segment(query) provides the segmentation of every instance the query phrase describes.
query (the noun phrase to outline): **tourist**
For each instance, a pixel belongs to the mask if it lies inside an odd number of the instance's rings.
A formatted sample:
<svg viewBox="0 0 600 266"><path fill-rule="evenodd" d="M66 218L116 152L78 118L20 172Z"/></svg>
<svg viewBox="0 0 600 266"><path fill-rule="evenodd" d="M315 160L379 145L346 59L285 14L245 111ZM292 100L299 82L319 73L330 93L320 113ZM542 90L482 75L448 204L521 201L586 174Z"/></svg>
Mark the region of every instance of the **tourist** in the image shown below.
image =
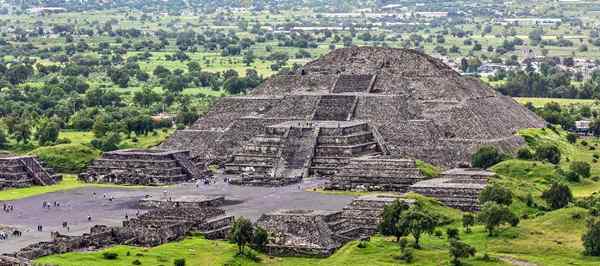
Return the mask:
<svg viewBox="0 0 600 266"><path fill-rule="evenodd" d="M92 218L89 214L87 217L88 222L91 222Z"/></svg>

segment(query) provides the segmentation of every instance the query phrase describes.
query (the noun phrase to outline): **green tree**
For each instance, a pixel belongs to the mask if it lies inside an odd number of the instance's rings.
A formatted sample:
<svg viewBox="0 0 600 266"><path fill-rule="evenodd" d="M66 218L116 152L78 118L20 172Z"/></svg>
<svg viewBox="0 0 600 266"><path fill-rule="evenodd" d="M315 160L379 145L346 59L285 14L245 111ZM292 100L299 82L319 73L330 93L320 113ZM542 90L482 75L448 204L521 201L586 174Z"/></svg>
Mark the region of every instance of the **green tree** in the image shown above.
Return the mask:
<svg viewBox="0 0 600 266"><path fill-rule="evenodd" d="M244 53L243 62L246 66L249 66L255 62L256 57L253 52L254 51L249 50Z"/></svg>
<svg viewBox="0 0 600 266"><path fill-rule="evenodd" d="M108 131L110 130L109 125L105 116L101 115L99 115L96 119L92 127L92 131L97 139L105 136Z"/></svg>
<svg viewBox="0 0 600 266"><path fill-rule="evenodd" d="M535 153L535 157L539 160L546 160L551 163L556 164L560 163L561 157L561 153L559 149L555 145L547 144L542 144L536 148Z"/></svg>
<svg viewBox="0 0 600 266"><path fill-rule="evenodd" d="M16 124L12 130L12 134L14 139L18 141L16 142L23 143L27 143L30 141L32 132L31 133L31 128L29 124L26 120L21 120L23 121L17 124Z"/></svg>
<svg viewBox="0 0 600 266"><path fill-rule="evenodd" d="M415 204L406 211L401 213L397 224L396 225L398 231L405 230L413 236L415 240L415 245L413 246L417 249L420 249L420 238L423 233L427 233L431 234L438 225L437 218L423 209L417 204Z"/></svg>
<svg viewBox="0 0 600 266"><path fill-rule="evenodd" d="M573 196L571 191L569 187L565 184L554 182L549 189L542 193L542 197L546 202L552 209L559 209L565 207L573 200Z"/></svg>
<svg viewBox="0 0 600 266"><path fill-rule="evenodd" d="M60 126L56 122L47 120L42 122L41 123L37 130L35 134L35 137L38 141L40 145L45 146L56 142L58 138L60 130Z"/></svg>
<svg viewBox="0 0 600 266"><path fill-rule="evenodd" d="M408 203L400 200L396 200L391 204L385 206L382 216L383 217L382 221L378 226L378 230L382 235L387 236L395 236L397 243L401 237L406 235L406 231L405 228L400 228L396 226L399 220L400 215L405 211L409 209Z"/></svg>
<svg viewBox="0 0 600 266"><path fill-rule="evenodd" d="M252 240L253 247L257 250L264 251L265 247L268 242L268 238L269 238L268 232L264 229L260 227L256 226L254 229L253 242Z"/></svg>
<svg viewBox="0 0 600 266"><path fill-rule="evenodd" d="M473 167L482 168L484 169L494 165L500 162L503 158L502 154L499 153L495 147L491 146L484 146L479 149L476 153L472 155L471 161Z"/></svg>
<svg viewBox="0 0 600 266"><path fill-rule="evenodd" d="M162 99L161 98L160 94L156 92L151 88L147 86L143 86L145 87L141 90L134 92L133 98L133 102L138 105L144 107L148 107L153 104L160 101Z"/></svg>
<svg viewBox="0 0 600 266"><path fill-rule="evenodd" d="M500 185L500 184L495 183L485 187L484 190L480 192L479 199L481 205L487 202L492 201L502 205L510 205L512 202L513 195L510 190Z"/></svg>
<svg viewBox="0 0 600 266"><path fill-rule="evenodd" d="M518 219L510 210L507 206L500 205L492 201L490 201L483 204L480 211L478 215L478 220L484 224L489 236L495 235L495 229L499 226L503 224L512 224L516 226L518 223Z"/></svg>
<svg viewBox="0 0 600 266"><path fill-rule="evenodd" d="M467 213L463 214L462 221L463 227L464 227L466 232L469 233L471 232L471 228L475 223L475 216L471 213Z"/></svg>
<svg viewBox="0 0 600 266"><path fill-rule="evenodd" d="M582 237L583 244L584 248L584 254L588 256L600 256L600 218L595 217L588 220L587 226L587 230Z"/></svg>
<svg viewBox="0 0 600 266"><path fill-rule="evenodd" d="M462 264L460 260L460 259L469 257L474 256L476 252L475 248L465 243L455 239L450 239L450 247L449 252L451 259L452 266L453 265L458 266Z"/></svg>
<svg viewBox="0 0 600 266"><path fill-rule="evenodd" d="M236 219L230 232L230 240L235 243L238 247L238 254L243 254L245 246L251 243L254 238L253 231L253 226L251 222L247 219L242 217L237 219Z"/></svg>
<svg viewBox="0 0 600 266"><path fill-rule="evenodd" d="M581 161L572 161L569 166L570 170L578 174L583 177L590 177L591 173L591 167L589 163Z"/></svg>
<svg viewBox="0 0 600 266"><path fill-rule="evenodd" d="M573 133L568 133L566 137L567 141L572 144L576 143L577 139L577 135Z"/></svg>

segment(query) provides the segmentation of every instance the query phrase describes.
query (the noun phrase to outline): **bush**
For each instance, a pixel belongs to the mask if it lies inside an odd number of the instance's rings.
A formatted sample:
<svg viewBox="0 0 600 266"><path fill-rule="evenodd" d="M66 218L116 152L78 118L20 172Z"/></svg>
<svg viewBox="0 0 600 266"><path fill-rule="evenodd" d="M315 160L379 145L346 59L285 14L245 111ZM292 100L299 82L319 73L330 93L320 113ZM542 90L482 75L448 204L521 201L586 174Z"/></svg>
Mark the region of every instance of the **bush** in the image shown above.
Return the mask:
<svg viewBox="0 0 600 266"><path fill-rule="evenodd" d="M580 175L573 171L566 171L568 172L564 173L565 178L570 182L580 182L581 178L580 179Z"/></svg>
<svg viewBox="0 0 600 266"><path fill-rule="evenodd" d="M178 258L180 259L175 259L174 262L174 266L185 266L186 264L186 260L183 258Z"/></svg>
<svg viewBox="0 0 600 266"><path fill-rule="evenodd" d="M411 263L414 259L414 257L413 250L409 248L405 248L401 253L401 254L399 257L399 259L407 263Z"/></svg>
<svg viewBox="0 0 600 266"><path fill-rule="evenodd" d="M451 259L451 264L456 266L461 265L461 263L460 259L463 258L467 258L475 255L476 251L477 250L473 247L463 242L454 239L450 239L450 247L449 252Z"/></svg>
<svg viewBox="0 0 600 266"><path fill-rule="evenodd" d="M517 158L520 159L524 160L528 160L532 159L533 156L529 148L525 147L521 148L520 148L517 153Z"/></svg>
<svg viewBox="0 0 600 266"><path fill-rule="evenodd" d="M258 250L263 251L265 250L265 247L268 241L268 232L264 229L260 227L256 226L254 232L253 243L253 247Z"/></svg>
<svg viewBox="0 0 600 266"><path fill-rule="evenodd" d="M589 163L580 161L574 161L572 162L571 162L569 167L571 171L572 171L585 178L590 177L591 173L591 167Z"/></svg>
<svg viewBox="0 0 600 266"><path fill-rule="evenodd" d="M98 150L79 144L63 144L47 147L41 147L30 152L31 155L35 155L49 166L59 172L68 173L77 173L83 171L88 165L92 161L97 158L100 154Z"/></svg>
<svg viewBox="0 0 600 266"><path fill-rule="evenodd" d="M560 150L556 146L549 144L543 144L536 148L535 155L536 159L541 160L545 160L549 162L554 164L558 164L559 163L561 158L561 154Z"/></svg>
<svg viewBox="0 0 600 266"><path fill-rule="evenodd" d="M131 263L134 265L141 265L142 264L140 260L138 259L135 260Z"/></svg>
<svg viewBox="0 0 600 266"><path fill-rule="evenodd" d="M473 167L482 168L484 169L492 166L498 163L503 160L503 156L495 147L491 146L482 147L472 156L471 161Z"/></svg>
<svg viewBox="0 0 600 266"><path fill-rule="evenodd" d="M488 202L494 202L503 205L510 205L512 202L513 195L510 190L498 184L494 183L494 184L484 187L486 188L480 193L479 198L481 204Z"/></svg>
<svg viewBox="0 0 600 266"><path fill-rule="evenodd" d="M558 209L562 208L566 206L573 200L573 196L570 189L567 185L556 182L552 184L550 188L542 193L542 197L546 202L550 208L554 209Z"/></svg>
<svg viewBox="0 0 600 266"><path fill-rule="evenodd" d="M109 260L116 260L118 256L118 254L114 252L104 252L102 255L104 259Z"/></svg>
<svg viewBox="0 0 600 266"><path fill-rule="evenodd" d="M567 141L572 144L576 143L577 139L577 135L573 133L568 133L566 137Z"/></svg>
<svg viewBox="0 0 600 266"><path fill-rule="evenodd" d="M363 240L359 242L357 246L357 247L363 249L361 248L366 248L368 244L368 242Z"/></svg>
<svg viewBox="0 0 600 266"><path fill-rule="evenodd" d="M584 254L588 256L600 256L600 219L596 218L593 218L588 221L587 230L582 237L583 244L584 248Z"/></svg>
<svg viewBox="0 0 600 266"><path fill-rule="evenodd" d="M455 239L458 240L459 238L459 230L455 228L447 228L446 234L449 240L451 239Z"/></svg>

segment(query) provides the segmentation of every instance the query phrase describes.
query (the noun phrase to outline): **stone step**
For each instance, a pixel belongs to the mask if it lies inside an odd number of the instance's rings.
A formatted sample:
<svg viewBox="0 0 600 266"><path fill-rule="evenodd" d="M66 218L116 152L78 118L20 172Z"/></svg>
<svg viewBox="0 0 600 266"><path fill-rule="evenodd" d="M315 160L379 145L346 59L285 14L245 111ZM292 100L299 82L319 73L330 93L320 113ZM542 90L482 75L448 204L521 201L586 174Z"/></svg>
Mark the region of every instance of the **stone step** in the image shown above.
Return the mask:
<svg viewBox="0 0 600 266"><path fill-rule="evenodd" d="M177 161L173 160L148 160L126 159L115 159L99 158L92 163L92 165L105 165L124 164L124 165L140 167L145 166L151 166L163 168L172 168L178 166Z"/></svg>
<svg viewBox="0 0 600 266"><path fill-rule="evenodd" d="M174 175L179 175L185 173L184 169L180 167L170 168L156 168L152 167L152 168L148 167L142 168L130 168L118 166L101 166L93 165L88 168L100 174L108 174L114 171L122 171L129 172L133 170L138 171L144 174L149 175L161 176L165 175L169 176Z"/></svg>
<svg viewBox="0 0 600 266"><path fill-rule="evenodd" d="M29 173L22 171L24 172L10 172L12 173L6 172L1 172L0 174L0 178L10 180L28 179L31 178L28 174Z"/></svg>
<svg viewBox="0 0 600 266"><path fill-rule="evenodd" d="M331 144L334 145L340 144L345 145L360 143L373 141L373 136L371 132L362 131L364 132L359 132L348 135L334 136L319 136L317 143L321 145Z"/></svg>

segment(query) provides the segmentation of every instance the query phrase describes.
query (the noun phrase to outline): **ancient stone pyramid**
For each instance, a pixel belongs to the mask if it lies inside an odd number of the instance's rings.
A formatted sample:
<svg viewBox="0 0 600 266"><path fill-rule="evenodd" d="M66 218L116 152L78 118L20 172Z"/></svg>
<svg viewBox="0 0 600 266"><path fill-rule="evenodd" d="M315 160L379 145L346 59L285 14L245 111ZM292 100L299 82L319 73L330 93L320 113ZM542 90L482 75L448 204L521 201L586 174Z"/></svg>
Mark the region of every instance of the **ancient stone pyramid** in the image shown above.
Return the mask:
<svg viewBox="0 0 600 266"><path fill-rule="evenodd" d="M341 48L307 64L296 73L289 75L276 75L245 96L222 98L190 128L178 131L160 146L165 149L191 149L193 156L200 160L229 160L227 167L230 172L243 172L249 168L265 177L282 176L293 182L297 177L319 172L328 173L346 164L353 158L364 157L420 159L441 166L450 167L469 162L472 154L482 145L493 145L504 151L513 151L525 142L514 133L521 128L544 127L544 121L509 97L503 96L475 78L461 76L439 60L413 50L373 47ZM262 183L254 177L253 182ZM288 183L283 178L281 184Z"/></svg>

